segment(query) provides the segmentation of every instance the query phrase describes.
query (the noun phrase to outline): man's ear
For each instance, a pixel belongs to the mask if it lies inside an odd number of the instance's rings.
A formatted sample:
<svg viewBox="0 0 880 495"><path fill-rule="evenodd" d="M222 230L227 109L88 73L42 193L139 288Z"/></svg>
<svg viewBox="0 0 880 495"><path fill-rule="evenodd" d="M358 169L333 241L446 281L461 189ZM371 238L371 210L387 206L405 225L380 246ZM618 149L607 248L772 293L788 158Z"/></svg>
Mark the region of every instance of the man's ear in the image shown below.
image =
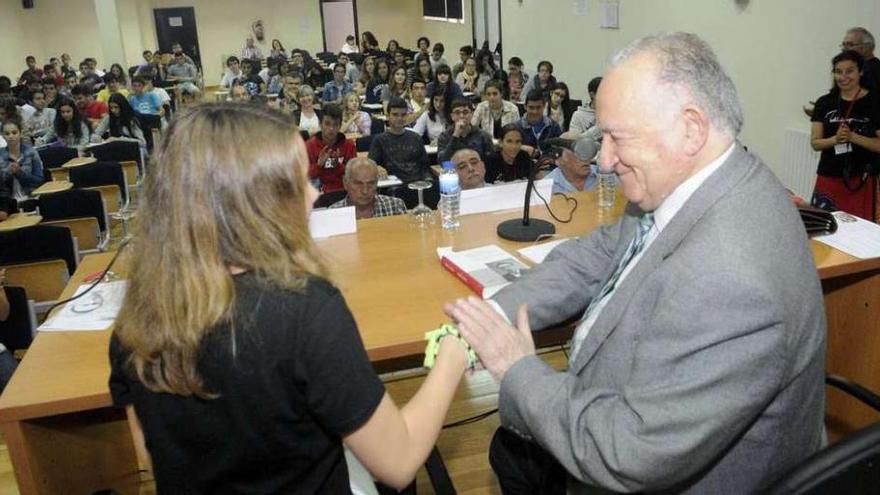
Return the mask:
<svg viewBox="0 0 880 495"><path fill-rule="evenodd" d="M700 152L706 144L709 136L710 124L708 117L702 109L693 105L686 105L682 110L681 115L683 119L685 128L685 135L684 152L689 156L694 156Z"/></svg>

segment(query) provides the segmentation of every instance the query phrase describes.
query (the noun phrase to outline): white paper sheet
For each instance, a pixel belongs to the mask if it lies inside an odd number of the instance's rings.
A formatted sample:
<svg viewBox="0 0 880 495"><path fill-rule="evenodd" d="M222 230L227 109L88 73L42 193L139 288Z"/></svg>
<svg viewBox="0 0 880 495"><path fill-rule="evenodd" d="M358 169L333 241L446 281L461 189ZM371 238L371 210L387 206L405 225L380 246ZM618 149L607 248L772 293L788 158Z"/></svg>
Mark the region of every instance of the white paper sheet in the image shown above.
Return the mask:
<svg viewBox="0 0 880 495"><path fill-rule="evenodd" d="M309 220L309 225L311 234L314 239L324 238L336 235L355 233L357 230L356 223L355 206L349 206L351 207L316 210L312 211Z"/></svg>
<svg viewBox="0 0 880 495"><path fill-rule="evenodd" d="M460 214L465 215L505 210L523 207L527 181L516 182L489 186L477 189L463 190L461 194ZM553 179L543 179L534 183L537 190L548 202L551 202ZM534 190L530 199L530 205L538 205L543 203Z"/></svg>
<svg viewBox="0 0 880 495"><path fill-rule="evenodd" d="M536 264L540 264L555 247L570 239L560 239L552 241L534 245L524 248L518 250L521 256Z"/></svg>
<svg viewBox="0 0 880 495"><path fill-rule="evenodd" d="M874 223L854 216L844 212L833 212L838 224L838 229L836 233L828 235L815 237L816 240L851 255L862 259L880 257L880 226Z"/></svg>
<svg viewBox="0 0 880 495"><path fill-rule="evenodd" d="M127 281L122 280L97 284L95 288L85 295L64 305L59 312L45 322L38 329L42 331L96 331L108 329L114 321L121 307L127 288ZM84 284L77 289L74 295L79 295L92 284Z"/></svg>

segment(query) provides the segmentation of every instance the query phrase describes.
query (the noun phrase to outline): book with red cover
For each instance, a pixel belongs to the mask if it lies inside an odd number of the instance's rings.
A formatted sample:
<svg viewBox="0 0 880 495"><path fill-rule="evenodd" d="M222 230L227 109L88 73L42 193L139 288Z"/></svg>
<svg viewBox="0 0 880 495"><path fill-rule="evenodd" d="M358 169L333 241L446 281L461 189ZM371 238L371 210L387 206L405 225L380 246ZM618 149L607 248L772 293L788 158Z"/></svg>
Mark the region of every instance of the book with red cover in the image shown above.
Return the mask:
<svg viewBox="0 0 880 495"><path fill-rule="evenodd" d="M512 255L496 245L488 245L477 248L456 252L449 251L443 252L440 259L441 265L457 277L476 293L485 299L489 298L501 289L521 276L528 267Z"/></svg>

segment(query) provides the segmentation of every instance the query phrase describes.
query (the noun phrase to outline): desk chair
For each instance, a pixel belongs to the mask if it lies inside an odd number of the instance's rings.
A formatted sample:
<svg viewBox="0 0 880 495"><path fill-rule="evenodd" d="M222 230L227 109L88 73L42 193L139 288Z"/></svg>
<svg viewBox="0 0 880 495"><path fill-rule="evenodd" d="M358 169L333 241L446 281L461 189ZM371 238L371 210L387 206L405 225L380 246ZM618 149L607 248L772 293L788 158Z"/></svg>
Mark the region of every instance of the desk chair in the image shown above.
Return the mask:
<svg viewBox="0 0 880 495"><path fill-rule="evenodd" d="M41 196L39 206L44 225L57 225L69 227L76 238L78 247L81 254L97 251L103 251L106 247L109 240L108 217L100 191L81 189L70 189L70 190Z"/></svg>
<svg viewBox="0 0 880 495"><path fill-rule="evenodd" d="M817 452L774 483L765 493L769 495L794 494L822 494L831 493L873 495L880 494L880 421L862 429ZM844 392L880 413L880 396L865 388L838 376L826 375L826 384Z"/></svg>
<svg viewBox="0 0 880 495"><path fill-rule="evenodd" d="M146 158L143 154L143 150L138 142L132 141L112 141L88 148L92 155L100 162L115 162L134 161L138 163L140 169L143 169L143 164Z"/></svg>
<svg viewBox="0 0 880 495"><path fill-rule="evenodd" d="M127 210L129 206L129 196L126 178L120 163L116 161L100 161L98 162L69 169L70 180L76 188L88 188L112 185L117 186L122 199L122 204L120 208L112 208L112 204L109 203L105 205L109 214L119 210Z"/></svg>
<svg viewBox="0 0 880 495"><path fill-rule="evenodd" d="M78 156L78 151L76 148L58 147L46 147L48 148L39 149L38 152L45 170L59 168L70 160ZM46 180L51 179L47 175Z"/></svg>
<svg viewBox="0 0 880 495"><path fill-rule="evenodd" d="M371 132L371 136L363 136L359 137L355 140L356 148L356 152L369 152L374 135Z"/></svg>
<svg viewBox="0 0 880 495"><path fill-rule="evenodd" d="M0 322L0 342L6 347L9 352L26 349L30 346L36 331L36 316L33 301L29 300L25 288L17 286L2 286L10 306L10 314L6 321Z"/></svg>
<svg viewBox="0 0 880 495"><path fill-rule="evenodd" d="M316 201L314 205L315 208L327 208L332 204L345 198L347 194L345 190L340 190L321 194Z"/></svg>
<svg viewBox="0 0 880 495"><path fill-rule="evenodd" d="M59 168L55 168L47 169L49 175L45 178L48 180L55 181L69 181L69 170L60 166Z"/></svg>
<svg viewBox="0 0 880 495"><path fill-rule="evenodd" d="M144 114L137 114L139 123L147 144L147 150L151 152L154 148L156 141L154 134L154 131L159 132L161 131L162 121L162 117L158 115Z"/></svg>

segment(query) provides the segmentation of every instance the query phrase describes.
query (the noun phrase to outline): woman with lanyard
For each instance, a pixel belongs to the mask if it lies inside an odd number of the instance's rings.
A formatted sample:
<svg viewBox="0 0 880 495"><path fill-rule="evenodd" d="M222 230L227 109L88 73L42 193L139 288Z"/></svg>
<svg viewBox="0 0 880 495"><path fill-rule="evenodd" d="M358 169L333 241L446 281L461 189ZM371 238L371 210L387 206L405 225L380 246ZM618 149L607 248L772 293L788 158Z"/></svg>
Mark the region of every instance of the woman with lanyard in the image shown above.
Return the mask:
<svg viewBox="0 0 880 495"><path fill-rule="evenodd" d="M863 58L855 51L845 51L832 58L834 87L817 101L813 115L811 143L814 150L821 152L812 204L827 210L841 210L871 221L875 220L876 178L880 162L880 99L860 85L864 65Z"/></svg>

